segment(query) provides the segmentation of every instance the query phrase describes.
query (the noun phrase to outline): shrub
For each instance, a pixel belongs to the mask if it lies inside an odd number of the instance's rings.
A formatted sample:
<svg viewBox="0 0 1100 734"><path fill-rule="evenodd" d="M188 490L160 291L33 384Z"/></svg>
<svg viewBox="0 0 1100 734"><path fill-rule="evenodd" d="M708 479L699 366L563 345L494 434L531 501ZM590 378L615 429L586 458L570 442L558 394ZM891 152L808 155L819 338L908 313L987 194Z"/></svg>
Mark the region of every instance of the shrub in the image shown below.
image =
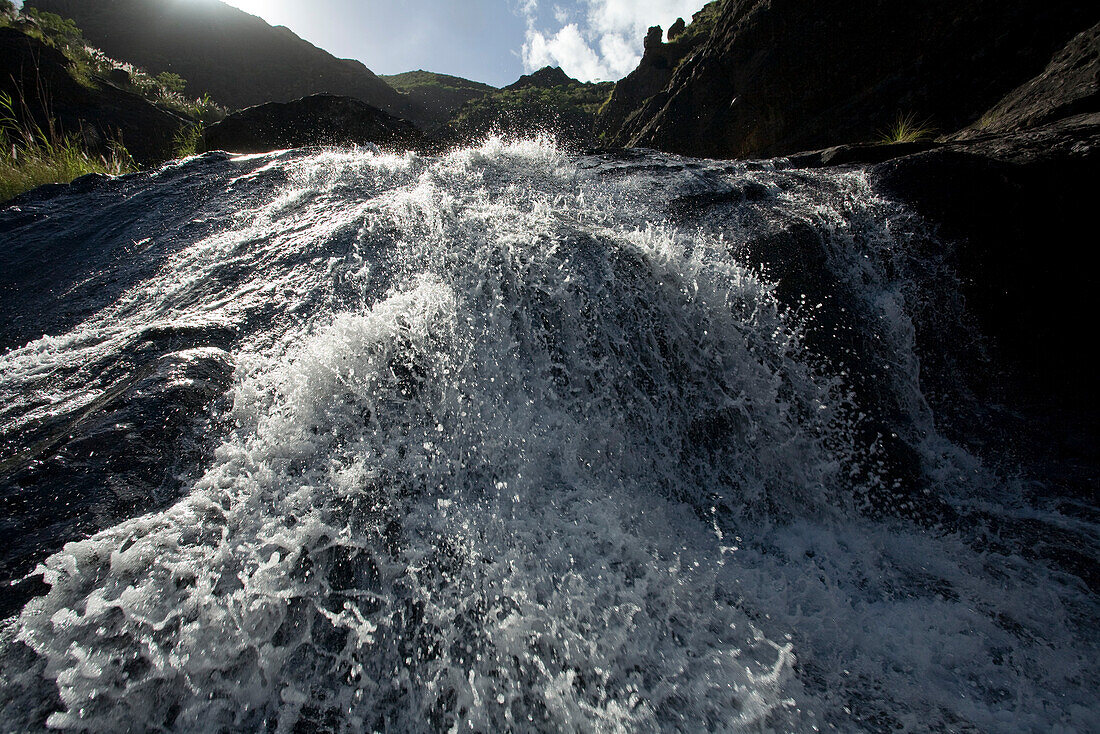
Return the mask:
<svg viewBox="0 0 1100 734"><path fill-rule="evenodd" d="M183 158L195 155L198 151L199 145L202 139L202 127L199 125L187 125L180 129L175 135L173 143L173 155L177 158Z"/></svg>

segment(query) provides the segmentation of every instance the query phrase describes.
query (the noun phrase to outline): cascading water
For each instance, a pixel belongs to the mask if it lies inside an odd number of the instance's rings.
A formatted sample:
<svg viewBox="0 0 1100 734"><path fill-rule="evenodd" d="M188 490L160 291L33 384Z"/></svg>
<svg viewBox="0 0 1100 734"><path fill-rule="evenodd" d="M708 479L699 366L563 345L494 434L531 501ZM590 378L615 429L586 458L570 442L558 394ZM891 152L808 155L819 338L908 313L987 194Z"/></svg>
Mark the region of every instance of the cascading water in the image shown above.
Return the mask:
<svg viewBox="0 0 1100 734"><path fill-rule="evenodd" d="M845 366L805 346L824 306L808 298L786 308L773 283L737 253L770 222L813 227L830 255L826 274L851 281L886 347L855 360L884 360L881 386L921 452L926 495L949 505L996 504L999 512L1040 513L1009 500L1013 487L935 433L912 342L914 299L881 265L905 253L904 213L873 195L863 171L791 172L766 164L724 164L645 153L616 157L572 157L543 142L491 142L437 158L342 151L206 157L30 202L0 215L0 310L9 320L0 330L0 486L7 537L2 563L20 596L0 634L0 729L100 731L817 731L1081 731L1098 729L1096 599L1079 579L1015 549L994 552L974 540L984 531L932 529L897 513L866 511L896 484L885 448L864 430L863 391ZM1042 522L1095 544L1097 525L1051 513Z"/></svg>

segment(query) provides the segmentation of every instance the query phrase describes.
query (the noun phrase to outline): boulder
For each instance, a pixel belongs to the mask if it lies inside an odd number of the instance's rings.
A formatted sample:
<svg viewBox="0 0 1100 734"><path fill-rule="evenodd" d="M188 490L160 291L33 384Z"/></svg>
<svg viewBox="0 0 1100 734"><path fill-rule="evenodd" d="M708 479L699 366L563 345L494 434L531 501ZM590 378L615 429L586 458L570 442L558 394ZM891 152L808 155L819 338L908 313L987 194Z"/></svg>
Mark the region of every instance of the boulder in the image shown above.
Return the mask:
<svg viewBox="0 0 1100 734"><path fill-rule="evenodd" d="M206 128L203 138L204 150L223 150L240 153L260 153L283 149L313 146L339 146L371 144L394 149L419 149L425 142L423 135L412 123L396 117L356 99L331 95L314 95L290 102L263 104L237 112Z"/></svg>
<svg viewBox="0 0 1100 734"><path fill-rule="evenodd" d="M116 68L110 71L107 78L111 83L123 88L130 88L132 85L132 81L130 73L124 69Z"/></svg>

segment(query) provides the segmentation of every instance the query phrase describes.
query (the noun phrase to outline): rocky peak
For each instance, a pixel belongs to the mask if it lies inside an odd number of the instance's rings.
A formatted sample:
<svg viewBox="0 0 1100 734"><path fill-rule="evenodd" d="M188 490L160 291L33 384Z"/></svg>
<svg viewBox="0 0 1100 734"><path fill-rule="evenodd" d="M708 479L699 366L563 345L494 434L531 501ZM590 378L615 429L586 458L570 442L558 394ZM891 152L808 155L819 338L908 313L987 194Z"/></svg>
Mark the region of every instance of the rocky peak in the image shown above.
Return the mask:
<svg viewBox="0 0 1100 734"><path fill-rule="evenodd" d="M525 75L511 85L504 87L505 90L515 90L532 87L541 88L549 88L581 83L566 74L560 67L553 67L547 66L529 75Z"/></svg>
<svg viewBox="0 0 1100 734"><path fill-rule="evenodd" d="M678 18L669 29L667 37L669 42L675 41L686 29L686 24L683 18Z"/></svg>

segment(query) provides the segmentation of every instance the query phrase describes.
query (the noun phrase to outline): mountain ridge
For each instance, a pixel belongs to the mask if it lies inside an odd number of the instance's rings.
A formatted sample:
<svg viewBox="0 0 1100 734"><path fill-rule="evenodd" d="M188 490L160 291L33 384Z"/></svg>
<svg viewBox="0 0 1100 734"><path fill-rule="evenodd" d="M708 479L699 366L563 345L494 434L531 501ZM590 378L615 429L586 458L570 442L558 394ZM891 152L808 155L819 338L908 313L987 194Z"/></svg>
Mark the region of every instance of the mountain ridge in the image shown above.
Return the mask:
<svg viewBox="0 0 1100 734"><path fill-rule="evenodd" d="M411 102L357 60L338 58L302 38L285 26L273 26L260 18L216 0L198 4L181 0L98 0L95 4L78 0L27 0L26 6L74 19L89 41L111 56L136 63L155 73L170 71L188 80L190 94L206 93L229 108L243 108L270 102L285 102L313 94L324 93L353 97L392 114L406 116L416 113Z"/></svg>

